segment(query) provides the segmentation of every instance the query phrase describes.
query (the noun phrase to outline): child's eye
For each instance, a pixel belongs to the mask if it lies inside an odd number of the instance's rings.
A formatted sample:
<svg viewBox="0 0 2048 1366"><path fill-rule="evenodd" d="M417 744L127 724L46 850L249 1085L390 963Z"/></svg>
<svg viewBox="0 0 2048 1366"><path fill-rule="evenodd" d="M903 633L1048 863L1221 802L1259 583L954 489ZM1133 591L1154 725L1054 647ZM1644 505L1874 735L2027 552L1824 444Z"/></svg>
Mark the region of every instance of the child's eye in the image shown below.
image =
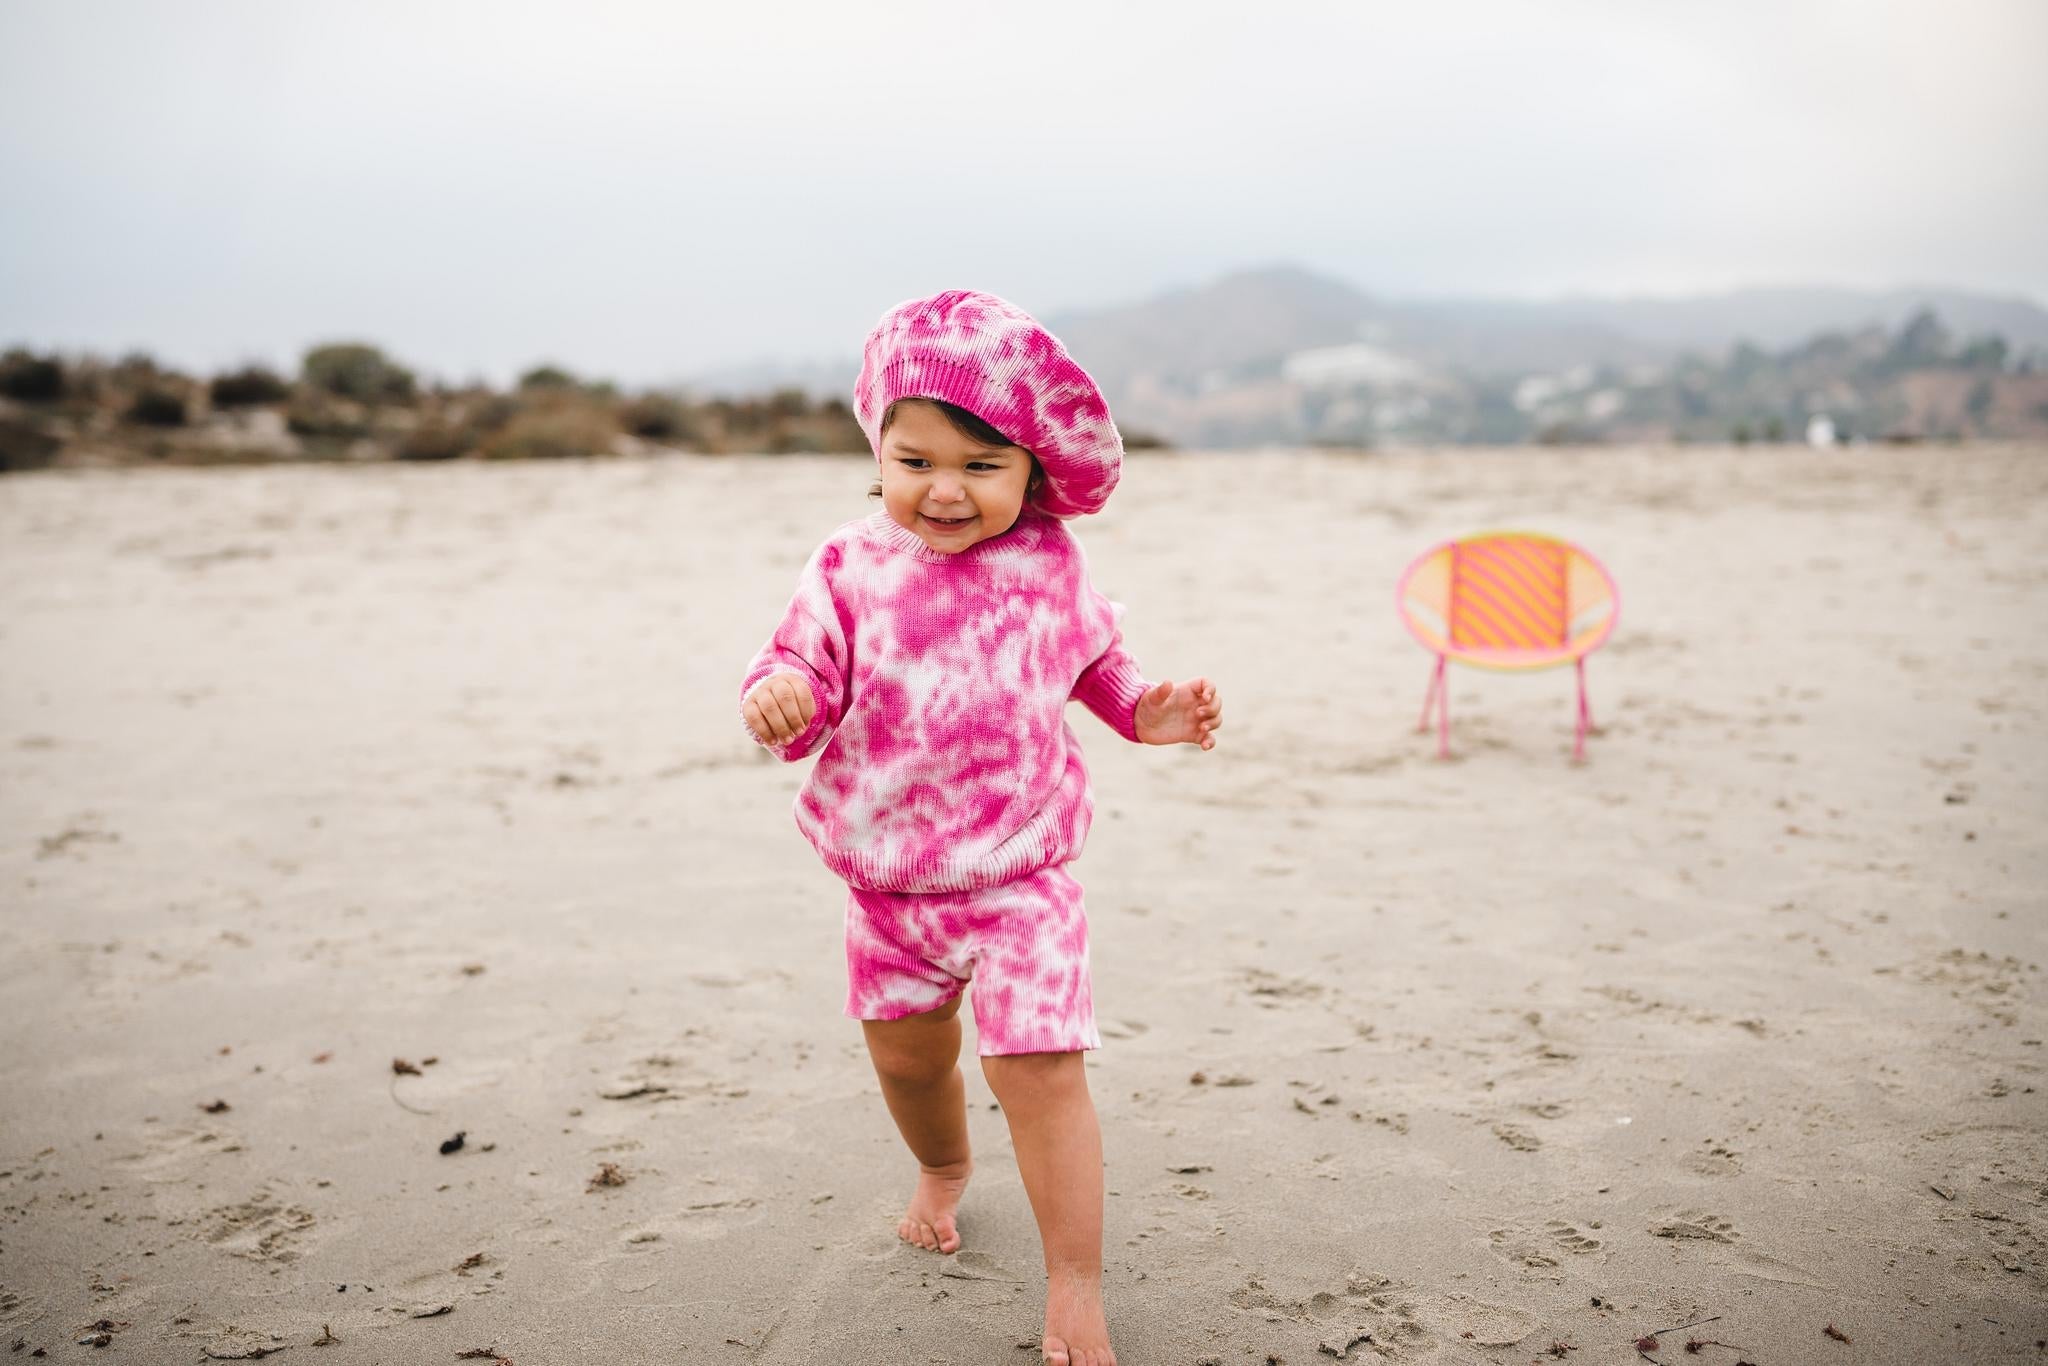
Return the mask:
<svg viewBox="0 0 2048 1366"><path fill-rule="evenodd" d="M907 468L914 470L921 470L927 467L927 463L924 459L903 457L898 461Z"/></svg>
<svg viewBox="0 0 2048 1366"><path fill-rule="evenodd" d="M969 470L983 471L996 470L1002 467L988 462L970 462L968 466Z"/></svg>

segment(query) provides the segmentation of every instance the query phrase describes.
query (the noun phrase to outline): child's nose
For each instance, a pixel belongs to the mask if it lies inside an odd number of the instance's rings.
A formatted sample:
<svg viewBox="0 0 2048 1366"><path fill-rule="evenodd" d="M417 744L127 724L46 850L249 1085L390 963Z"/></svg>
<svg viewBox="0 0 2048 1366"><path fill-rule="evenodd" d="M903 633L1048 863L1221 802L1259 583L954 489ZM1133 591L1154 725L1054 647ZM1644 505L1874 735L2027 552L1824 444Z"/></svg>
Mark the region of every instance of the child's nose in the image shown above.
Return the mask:
<svg viewBox="0 0 2048 1366"><path fill-rule="evenodd" d="M932 496L936 502L947 503L961 500L964 496L964 485L956 475L940 474L934 479Z"/></svg>

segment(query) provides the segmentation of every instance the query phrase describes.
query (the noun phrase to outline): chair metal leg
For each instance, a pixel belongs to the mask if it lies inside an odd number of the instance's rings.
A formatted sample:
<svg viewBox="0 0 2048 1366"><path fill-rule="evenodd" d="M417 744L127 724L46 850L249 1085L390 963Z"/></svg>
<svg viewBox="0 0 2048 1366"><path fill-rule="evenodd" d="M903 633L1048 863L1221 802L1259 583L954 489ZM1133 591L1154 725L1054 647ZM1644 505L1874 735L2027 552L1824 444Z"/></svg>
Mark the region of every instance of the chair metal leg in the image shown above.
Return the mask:
<svg viewBox="0 0 2048 1366"><path fill-rule="evenodd" d="M1590 714L1586 692L1584 659L1582 655L1575 663L1577 682L1577 720L1575 738L1574 763L1582 763L1584 759L1584 745L1586 734L1590 726Z"/></svg>
<svg viewBox="0 0 2048 1366"><path fill-rule="evenodd" d="M1430 717L1435 701L1437 691L1443 679L1444 667L1443 657L1439 656L1432 673L1423 708L1416 729L1418 733L1425 731L1429 728Z"/></svg>
<svg viewBox="0 0 2048 1366"><path fill-rule="evenodd" d="M1437 693L1439 728L1439 759L1447 759L1451 756L1448 747L1448 682L1446 674L1447 658L1439 655L1437 670Z"/></svg>

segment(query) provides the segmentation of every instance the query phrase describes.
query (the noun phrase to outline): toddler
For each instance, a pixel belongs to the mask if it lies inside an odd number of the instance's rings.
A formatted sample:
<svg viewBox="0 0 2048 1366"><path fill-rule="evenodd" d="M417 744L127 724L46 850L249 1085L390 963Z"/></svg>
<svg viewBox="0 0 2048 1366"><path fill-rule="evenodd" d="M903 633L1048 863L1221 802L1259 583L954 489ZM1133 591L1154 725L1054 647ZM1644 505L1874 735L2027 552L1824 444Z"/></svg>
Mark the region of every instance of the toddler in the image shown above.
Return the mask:
<svg viewBox="0 0 2048 1366"><path fill-rule="evenodd" d="M953 290L892 308L866 340L855 413L879 460L881 510L838 529L809 559L785 615L744 676L741 709L753 738L785 761L820 755L795 805L799 828L847 887L848 1014L860 1020L888 1108L920 1171L897 1235L940 1254L960 1248L956 1212L971 1170L957 1012L970 978L983 1072L1010 1125L1018 1166L1039 1227L1048 1282L1040 1353L1058 1366L1115 1366L1101 1298L1102 1143L1081 1054L1101 1045L1093 1016L1082 889L1065 866L1082 848L1093 811L1088 775L1064 706L1075 698L1130 741L1213 747L1222 708L1208 681L1147 683L1120 644L1119 610L1091 587L1081 550L1062 520L1101 509L1120 476L1122 443L1096 384L1029 315L991 295Z"/></svg>

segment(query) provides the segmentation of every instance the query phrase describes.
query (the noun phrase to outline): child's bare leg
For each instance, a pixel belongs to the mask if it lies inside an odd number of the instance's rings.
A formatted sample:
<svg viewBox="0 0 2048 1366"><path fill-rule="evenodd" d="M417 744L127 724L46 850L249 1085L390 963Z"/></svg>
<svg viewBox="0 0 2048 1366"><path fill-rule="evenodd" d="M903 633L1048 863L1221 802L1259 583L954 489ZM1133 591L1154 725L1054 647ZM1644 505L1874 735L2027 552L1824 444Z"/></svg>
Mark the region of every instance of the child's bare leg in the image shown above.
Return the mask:
<svg viewBox="0 0 2048 1366"><path fill-rule="evenodd" d="M942 1253L951 1254L961 1246L955 1215L971 1172L963 1078L957 1065L962 1030L957 1018L961 998L930 1012L889 1021L863 1021L864 1034L887 1105L900 1133L919 1163L919 1179L897 1231L902 1240Z"/></svg>
<svg viewBox="0 0 2048 1366"><path fill-rule="evenodd" d="M1104 1179L1100 1131L1080 1052L986 1057L982 1060L985 1076L1008 1118L1019 1169L1039 1226L1049 1283L1041 1355L1056 1366L1115 1366L1100 1295Z"/></svg>

